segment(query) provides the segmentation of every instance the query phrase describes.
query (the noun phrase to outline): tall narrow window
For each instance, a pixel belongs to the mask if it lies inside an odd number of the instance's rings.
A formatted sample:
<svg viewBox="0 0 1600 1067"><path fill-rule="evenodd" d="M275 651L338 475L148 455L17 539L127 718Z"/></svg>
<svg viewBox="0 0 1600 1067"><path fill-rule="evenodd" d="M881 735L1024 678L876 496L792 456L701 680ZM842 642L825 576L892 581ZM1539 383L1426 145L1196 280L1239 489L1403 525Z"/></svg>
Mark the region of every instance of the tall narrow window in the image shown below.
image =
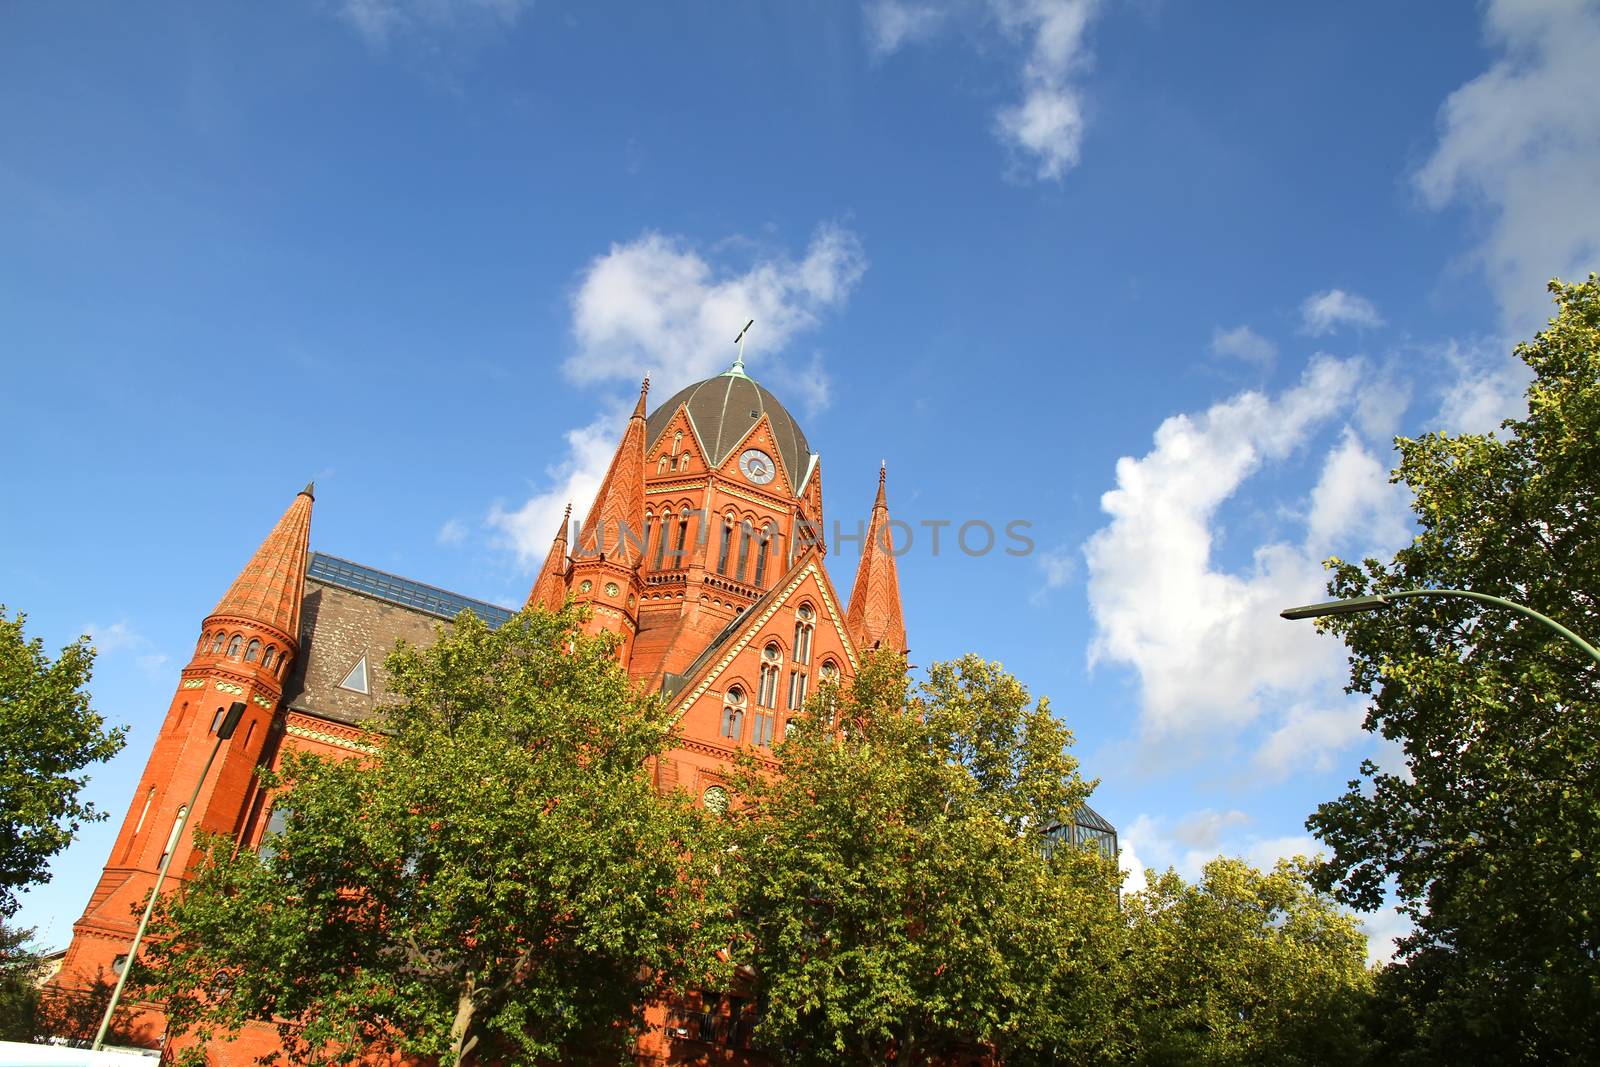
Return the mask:
<svg viewBox="0 0 1600 1067"><path fill-rule="evenodd" d="M771 747L774 737L776 716L773 711L758 708L753 715L751 743L758 746Z"/></svg>
<svg viewBox="0 0 1600 1067"><path fill-rule="evenodd" d="M752 530L748 519L740 523L739 545L735 578L741 583L745 581L750 541L752 537Z"/></svg>
<svg viewBox="0 0 1600 1067"><path fill-rule="evenodd" d="M664 511L661 517L661 523L655 561L655 569L662 569L663 561L666 548L669 539L672 516L670 509Z"/></svg>
<svg viewBox="0 0 1600 1067"><path fill-rule="evenodd" d="M807 676L804 671L796 669L791 671L788 698L788 710L795 711L802 709L805 701L807 688Z"/></svg>
<svg viewBox="0 0 1600 1067"><path fill-rule="evenodd" d="M690 518L690 510L685 507L681 510L674 553L675 566L682 567L684 558Z"/></svg>
<svg viewBox="0 0 1600 1067"><path fill-rule="evenodd" d="M770 541L771 527L764 527L759 542L753 583L758 589L763 587L766 564Z"/></svg>
<svg viewBox="0 0 1600 1067"><path fill-rule="evenodd" d="M797 664L808 664L810 660L811 645L814 628L815 610L808 604L802 604L797 610L797 619L795 627L794 650L794 657Z"/></svg>
<svg viewBox="0 0 1600 1067"><path fill-rule="evenodd" d="M663 474L667 471L668 463L668 458L666 455L662 455L658 461L658 474Z"/></svg>
<svg viewBox="0 0 1600 1067"><path fill-rule="evenodd" d="M214 655L220 653L223 647L225 636L222 631L218 631L215 635L211 645L210 652Z"/></svg>
<svg viewBox="0 0 1600 1067"><path fill-rule="evenodd" d="M761 707L776 708L776 692L781 671L782 653L777 643L771 643L762 651L763 661L761 665L757 702Z"/></svg>
<svg viewBox="0 0 1600 1067"><path fill-rule="evenodd" d="M721 736L737 742L742 741L745 698L742 688L735 686L729 688L725 697L721 728Z"/></svg>
<svg viewBox="0 0 1600 1067"><path fill-rule="evenodd" d="M236 634L230 639L227 650L227 657L238 659L243 641L242 635Z"/></svg>
<svg viewBox="0 0 1600 1067"><path fill-rule="evenodd" d="M728 554L733 522L732 517L728 516L724 520L720 536L718 559L716 569L719 574L727 575Z"/></svg>
<svg viewBox="0 0 1600 1067"><path fill-rule="evenodd" d="M258 639L252 639L246 648L244 658L245 662L255 662L260 652L263 643Z"/></svg>
<svg viewBox="0 0 1600 1067"><path fill-rule="evenodd" d="M262 664L263 668L269 669L273 668L276 655L276 651L275 646L268 645L263 655Z"/></svg>
<svg viewBox="0 0 1600 1067"><path fill-rule="evenodd" d="M648 558L651 533L654 516L648 510L645 514L642 532L642 539L639 550L640 560Z"/></svg>
<svg viewBox="0 0 1600 1067"><path fill-rule="evenodd" d="M163 854L165 856L173 851L180 839L187 814L187 805L179 808Z"/></svg>
<svg viewBox="0 0 1600 1067"><path fill-rule="evenodd" d="M288 819L292 813L292 809L286 804L277 804L272 808L266 829L263 833L257 852L261 860L266 861L270 860L278 853L273 841L285 831Z"/></svg>

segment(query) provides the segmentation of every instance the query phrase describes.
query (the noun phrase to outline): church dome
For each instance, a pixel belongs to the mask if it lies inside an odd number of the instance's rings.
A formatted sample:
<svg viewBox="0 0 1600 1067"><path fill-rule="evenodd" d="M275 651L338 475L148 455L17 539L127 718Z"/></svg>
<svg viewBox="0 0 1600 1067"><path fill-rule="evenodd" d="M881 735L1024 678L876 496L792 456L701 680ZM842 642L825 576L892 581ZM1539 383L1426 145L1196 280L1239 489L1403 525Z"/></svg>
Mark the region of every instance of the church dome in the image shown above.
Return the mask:
<svg viewBox="0 0 1600 1067"><path fill-rule="evenodd" d="M807 474L812 453L799 425L773 394L750 378L737 365L729 371L685 387L661 405L648 417L646 429L647 448L656 444L680 405L684 406L704 451L704 461L713 468L721 464L763 415L767 416L784 466L791 480L797 483Z"/></svg>

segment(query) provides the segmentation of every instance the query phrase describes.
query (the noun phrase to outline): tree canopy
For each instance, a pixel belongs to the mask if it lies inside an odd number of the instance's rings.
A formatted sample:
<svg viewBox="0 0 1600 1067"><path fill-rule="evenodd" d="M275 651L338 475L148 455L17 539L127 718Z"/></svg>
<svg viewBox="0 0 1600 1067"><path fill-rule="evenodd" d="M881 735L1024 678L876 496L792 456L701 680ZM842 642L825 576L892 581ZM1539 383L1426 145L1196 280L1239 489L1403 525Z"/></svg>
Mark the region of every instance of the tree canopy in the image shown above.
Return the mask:
<svg viewBox="0 0 1600 1067"><path fill-rule="evenodd" d="M87 688L95 655L86 636L65 647L53 662L45 653L42 640L24 638L25 614L9 617L0 604L0 919L16 914L19 889L49 880L48 861L72 841L82 823L101 820L106 816L78 796L88 777L80 772L89 765L112 758L125 744L125 727L107 728L104 718L92 709Z"/></svg>
<svg viewBox="0 0 1600 1067"><path fill-rule="evenodd" d="M1533 621L1460 599L1403 600L1387 611L1326 620L1350 648L1350 691L1370 697L1366 727L1399 745L1405 768L1387 770L1368 760L1343 796L1321 806L1307 823L1333 850L1322 881L1360 908L1375 908L1392 885L1416 926L1382 985L1403 1025L1391 1021L1384 1030L1394 1056L1426 1062L1550 1062L1600 1059L1600 670L1581 651ZM1394 477L1412 490L1419 534L1390 561L1334 562L1329 591L1344 598L1424 587L1465 589L1507 597L1546 614L1593 642L1600 634L1600 278L1551 288L1559 311L1546 329L1516 351L1532 373L1525 417L1506 421L1499 434L1431 435L1397 441L1401 461Z"/></svg>
<svg viewBox="0 0 1600 1067"><path fill-rule="evenodd" d="M371 1047L460 1061L528 1063L573 1057L628 1059L646 1000L680 982L710 980L728 905L718 901L704 834L709 815L678 796L658 797L643 770L670 738L664 705L634 690L616 658L613 638L583 636L579 608L556 613L524 612L494 631L467 612L427 650L401 645L386 661L395 695L368 757L340 761L292 754L266 782L286 819L261 856L214 837L185 891L164 900L144 974L145 993L165 1000L171 1028L204 1042L218 1040L253 1018L276 1018L289 1055L298 1062L352 1062Z"/></svg>
<svg viewBox="0 0 1600 1067"><path fill-rule="evenodd" d="M1022 1062L1034 1051L1068 1052L1108 1005L1094 975L1110 965L1116 940L1118 875L1114 859L1084 849L1046 849L1045 832L1072 815L1090 791L1069 751L1071 733L1011 676L974 656L931 667L927 681L911 693L900 656L881 652L846 690L825 689L772 752L776 771L750 758L734 783L743 801L730 809L746 937L737 950L753 967L759 1014L756 1042L789 1064L912 1063L992 1046Z"/></svg>

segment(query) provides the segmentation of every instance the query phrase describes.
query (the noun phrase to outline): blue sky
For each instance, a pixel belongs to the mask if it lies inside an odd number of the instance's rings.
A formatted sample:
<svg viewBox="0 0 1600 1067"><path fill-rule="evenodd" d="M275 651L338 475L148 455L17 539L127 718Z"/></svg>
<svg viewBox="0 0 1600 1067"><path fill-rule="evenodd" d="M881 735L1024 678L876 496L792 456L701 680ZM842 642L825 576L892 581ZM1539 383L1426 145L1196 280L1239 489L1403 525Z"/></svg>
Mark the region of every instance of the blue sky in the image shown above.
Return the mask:
<svg viewBox="0 0 1600 1067"><path fill-rule="evenodd" d="M1488 428L1518 408L1522 380L1508 350L1547 317L1543 281L1600 265L1600 118L1591 103L1600 14L1594 3L1197 5L1141 0L632 5L476 0L294 0L272 5L5 5L0 21L0 410L14 448L0 480L0 598L53 647L89 630L97 641L96 705L131 731L126 754L95 773L88 794L113 814L62 855L20 916L58 946L86 900L201 620L301 485L318 480L314 547L505 604L520 604L565 499L590 492L642 374L653 374L657 398L728 363L737 327L753 315L748 367L793 408L822 457L829 520L864 519L885 459L893 513L919 533L900 563L914 663L975 651L1004 662L1071 723L1096 799L1139 862L1185 870L1221 850L1259 861L1309 847L1302 820L1380 747L1360 732L1336 643L1276 619L1277 608L1318 598L1322 557L1392 552L1406 537L1405 500L1385 482L1394 433ZM1031 555L932 553L924 522L1030 522ZM853 558L831 567L847 587Z"/></svg>

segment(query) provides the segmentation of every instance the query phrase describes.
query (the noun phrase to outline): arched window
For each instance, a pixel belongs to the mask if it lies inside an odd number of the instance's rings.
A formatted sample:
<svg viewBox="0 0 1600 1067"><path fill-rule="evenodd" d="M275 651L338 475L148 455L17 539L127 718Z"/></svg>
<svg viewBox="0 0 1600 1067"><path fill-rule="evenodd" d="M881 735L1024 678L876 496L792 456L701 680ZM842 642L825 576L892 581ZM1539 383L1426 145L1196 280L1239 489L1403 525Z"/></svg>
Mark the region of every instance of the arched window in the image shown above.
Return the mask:
<svg viewBox="0 0 1600 1067"><path fill-rule="evenodd" d="M803 665L809 663L814 626L815 610L808 604L802 604L797 610L797 619L795 627L794 650L795 663Z"/></svg>
<svg viewBox="0 0 1600 1067"><path fill-rule="evenodd" d="M668 507L661 515L661 528L659 532L655 561L655 569L662 569L665 551L669 540L672 512Z"/></svg>
<svg viewBox="0 0 1600 1067"><path fill-rule="evenodd" d="M262 647L262 642L258 639L252 639L247 646L244 658L245 662L255 662L259 654Z"/></svg>
<svg viewBox="0 0 1600 1067"><path fill-rule="evenodd" d="M725 697L721 728L721 736L737 742L742 741L745 698L742 688L734 686L727 690Z"/></svg>
<svg viewBox="0 0 1600 1067"><path fill-rule="evenodd" d="M738 554L735 578L741 583L745 581L750 542L753 536L751 522L747 519L741 521L740 525Z"/></svg>
<svg viewBox="0 0 1600 1067"><path fill-rule="evenodd" d="M773 642L768 644L763 650L760 671L757 704L766 708L776 708L776 695L782 662L782 653L777 643Z"/></svg>
<svg viewBox="0 0 1600 1067"><path fill-rule="evenodd" d="M654 514L647 509L644 518L641 543L639 549L641 559L648 559L652 525L654 521Z"/></svg>
<svg viewBox="0 0 1600 1067"><path fill-rule="evenodd" d="M681 431L675 433L673 441L672 451L675 456L680 450L683 435Z"/></svg>
<svg viewBox="0 0 1600 1067"><path fill-rule="evenodd" d="M666 472L668 464L668 458L666 455L662 455L659 459L658 464L658 474L663 474Z"/></svg>
<svg viewBox="0 0 1600 1067"><path fill-rule="evenodd" d="M277 673L280 678L284 676L290 661L290 654L288 650L284 650L279 659Z"/></svg>
<svg viewBox="0 0 1600 1067"><path fill-rule="evenodd" d="M726 575L730 542L734 520L734 516L730 513L724 517L720 537L717 563L716 567L717 573Z"/></svg>
<svg viewBox="0 0 1600 1067"><path fill-rule="evenodd" d="M274 665L274 660L276 656L276 651L275 646L268 645L263 655L262 662L262 667L271 670Z"/></svg>
<svg viewBox="0 0 1600 1067"><path fill-rule="evenodd" d="M243 641L242 635L236 634L229 641L227 649L227 656L230 658L238 658Z"/></svg>
<svg viewBox="0 0 1600 1067"><path fill-rule="evenodd" d="M803 708L807 693L808 679L806 672L800 668L790 671L790 680L787 707L789 711L798 711Z"/></svg>
<svg viewBox="0 0 1600 1067"><path fill-rule="evenodd" d="M219 654L222 650L225 638L225 634L219 630L214 636L210 650L212 654Z"/></svg>
<svg viewBox="0 0 1600 1067"><path fill-rule="evenodd" d="M775 532L773 525L769 522L763 529L760 536L753 583L758 588L762 588L764 584L764 578L769 547Z"/></svg>
<svg viewBox="0 0 1600 1067"><path fill-rule="evenodd" d="M682 567L690 517L690 509L685 505L681 510L680 514L674 553L675 565Z"/></svg>
<svg viewBox="0 0 1600 1067"><path fill-rule="evenodd" d="M197 653L201 653L204 652L208 641L210 637L210 634L203 632L200 637L197 647Z"/></svg>

